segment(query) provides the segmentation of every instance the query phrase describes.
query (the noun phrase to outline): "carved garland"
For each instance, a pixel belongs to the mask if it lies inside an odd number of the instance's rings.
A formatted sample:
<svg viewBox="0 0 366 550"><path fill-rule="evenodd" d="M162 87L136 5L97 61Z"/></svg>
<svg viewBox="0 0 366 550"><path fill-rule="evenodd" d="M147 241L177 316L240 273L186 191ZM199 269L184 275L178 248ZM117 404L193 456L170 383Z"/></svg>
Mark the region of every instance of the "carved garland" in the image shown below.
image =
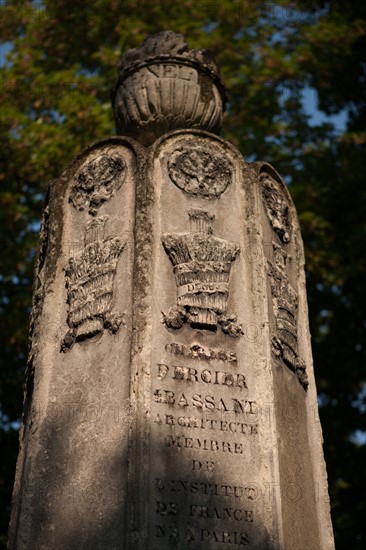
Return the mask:
<svg viewBox="0 0 366 550"><path fill-rule="evenodd" d="M277 183L271 175L265 172L263 172L260 176L261 189L265 207L266 214L273 229L284 244L290 242L291 223L290 221L288 204L279 188Z"/></svg>
<svg viewBox="0 0 366 550"><path fill-rule="evenodd" d="M209 147L201 145L190 145L186 144L179 147L173 152L168 162L168 173L171 180L177 187L189 194L211 198L219 197L226 189L231 182L232 178L232 167L228 160L224 157L221 150L218 150L213 144Z"/></svg>
<svg viewBox="0 0 366 550"><path fill-rule="evenodd" d="M298 296L289 279L286 265L290 257L284 247L291 241L291 226L288 203L279 185L269 173L263 172L260 176L261 191L266 214L273 230L278 237L281 244L275 241L272 242L272 248L274 261L268 260L268 274L270 282L272 297L273 310L276 321L276 327L271 339L272 354L278 359L282 360L287 367L295 373L305 390L308 385L305 362L299 357L298 346Z"/></svg>
<svg viewBox="0 0 366 550"><path fill-rule="evenodd" d="M86 161L77 172L69 196L69 201L77 211L87 210L89 214L95 217L85 228L84 237L84 246L82 252L70 258L65 270L68 309L67 322L69 329L64 338L61 345L61 351L67 351L76 342L90 338L106 329L112 333L117 332L123 320L123 316L112 313L113 285L118 259L124 247L119 238L104 238L104 232L107 216L96 217L100 206L110 199L121 187L126 177L127 168L126 163L122 156L116 151L108 151L100 156Z"/></svg>
<svg viewBox="0 0 366 550"><path fill-rule="evenodd" d="M273 353L278 359L282 359L286 366L296 374L302 386L306 389L308 385L305 362L299 357L298 348L298 334L297 323L298 297L296 292L290 282L286 272L286 264L288 256L281 246L273 241L274 262L268 261L268 271L270 282L273 301L273 308L276 321L276 330L271 340Z"/></svg>

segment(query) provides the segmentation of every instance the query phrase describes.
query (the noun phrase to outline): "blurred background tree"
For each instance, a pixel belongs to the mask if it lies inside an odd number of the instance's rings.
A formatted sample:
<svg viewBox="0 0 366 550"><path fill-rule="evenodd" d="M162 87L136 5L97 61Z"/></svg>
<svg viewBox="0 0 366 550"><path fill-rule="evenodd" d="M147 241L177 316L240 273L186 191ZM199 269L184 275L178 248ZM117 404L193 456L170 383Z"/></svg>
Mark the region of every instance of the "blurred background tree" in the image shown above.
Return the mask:
<svg viewBox="0 0 366 550"><path fill-rule="evenodd" d="M366 495L366 398L364 366L365 358L366 306L366 191L362 179L365 155L366 88L365 84L366 10L364 1L315 1L179 0L56 0L31 1L9 0L0 2L3 57L0 69L2 105L1 122L0 214L1 218L0 293L1 344L0 395L0 437L2 456L0 471L0 548L5 546L16 457L27 348L27 326L31 303L32 272L43 199L48 181L59 175L74 155L91 142L115 133L110 101L110 91L122 51L140 44L149 34L168 29L184 34L191 48L210 48L216 58L228 89L229 101L222 136L236 145L248 160L269 160L286 179L300 216L307 261L307 279L314 358L337 550L366 548Z"/></svg>

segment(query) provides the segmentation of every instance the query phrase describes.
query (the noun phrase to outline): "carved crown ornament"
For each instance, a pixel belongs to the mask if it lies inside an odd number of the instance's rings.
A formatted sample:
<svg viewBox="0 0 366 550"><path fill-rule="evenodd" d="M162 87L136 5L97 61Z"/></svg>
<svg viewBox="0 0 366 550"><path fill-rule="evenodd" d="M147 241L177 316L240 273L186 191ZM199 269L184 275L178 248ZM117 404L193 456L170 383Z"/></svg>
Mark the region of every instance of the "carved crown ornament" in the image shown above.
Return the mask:
<svg viewBox="0 0 366 550"><path fill-rule="evenodd" d="M159 137L172 130L193 128L207 130L217 134L220 130L226 99L225 89L218 69L208 51L189 49L182 35L169 31L163 31L146 39L140 47L128 50L123 54L118 71L118 79L112 91L112 102L118 133L131 136L145 146L149 146Z"/></svg>
<svg viewBox="0 0 366 550"><path fill-rule="evenodd" d="M216 331L219 325L225 334L238 338L242 333L242 327L236 323L236 317L227 312L228 304L230 271L232 264L238 256L240 249L238 244L213 236L211 225L215 216L203 210L191 210L189 214L191 233L165 234L162 238L162 244L172 263L177 287L177 306L171 309L168 315L164 315L164 322L167 327L173 329L180 329L186 321L193 328L203 328Z"/></svg>

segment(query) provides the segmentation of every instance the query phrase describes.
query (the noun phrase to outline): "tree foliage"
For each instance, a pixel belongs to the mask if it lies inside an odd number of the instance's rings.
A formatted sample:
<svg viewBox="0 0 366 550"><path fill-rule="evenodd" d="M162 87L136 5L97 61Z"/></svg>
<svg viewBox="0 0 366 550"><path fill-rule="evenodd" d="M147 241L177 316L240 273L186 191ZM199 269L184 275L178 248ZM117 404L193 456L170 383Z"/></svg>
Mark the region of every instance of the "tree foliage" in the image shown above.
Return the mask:
<svg viewBox="0 0 366 550"><path fill-rule="evenodd" d="M366 100L364 51L366 22L365 3L336 0L331 2L230 0L181 0L177 4L167 0L45 0L41 2L11 0L0 2L2 35L8 53L0 69L2 102L1 115L2 153L0 179L1 253L0 302L2 364L0 372L0 440L5 458L0 469L0 498L3 509L1 531L5 540L17 444L16 428L21 412L23 378L27 349L27 325L31 299L32 270L43 197L49 180L59 175L71 158L87 144L115 133L109 96L122 50L139 45L148 34L168 29L184 34L191 47L211 49L220 67L230 96L222 135L237 146L248 160L268 160L285 176L299 213L306 250L308 291L314 355L337 548L362 549L365 545L365 432L365 376L362 369L365 359L366 250L365 189L361 179L364 161ZM323 115L322 122L314 121L305 106L310 96ZM345 127L337 130L329 115L347 114Z"/></svg>

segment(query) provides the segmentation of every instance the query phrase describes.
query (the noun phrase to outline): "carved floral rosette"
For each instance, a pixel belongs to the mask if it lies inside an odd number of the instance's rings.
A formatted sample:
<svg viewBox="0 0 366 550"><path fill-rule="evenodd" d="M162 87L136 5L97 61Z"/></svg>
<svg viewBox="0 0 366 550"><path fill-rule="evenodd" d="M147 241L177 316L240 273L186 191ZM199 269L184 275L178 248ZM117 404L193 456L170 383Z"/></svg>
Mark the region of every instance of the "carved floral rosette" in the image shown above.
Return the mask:
<svg viewBox="0 0 366 550"><path fill-rule="evenodd" d="M63 352L75 342L91 337L106 328L113 333L117 331L122 321L121 317L112 313L113 283L118 259L124 247L119 238L110 238L104 239L104 227L107 219L105 215L93 220L86 229L84 249L81 254L70 259L65 271L67 294L68 313L67 322L70 328L64 339L62 346Z"/></svg>

